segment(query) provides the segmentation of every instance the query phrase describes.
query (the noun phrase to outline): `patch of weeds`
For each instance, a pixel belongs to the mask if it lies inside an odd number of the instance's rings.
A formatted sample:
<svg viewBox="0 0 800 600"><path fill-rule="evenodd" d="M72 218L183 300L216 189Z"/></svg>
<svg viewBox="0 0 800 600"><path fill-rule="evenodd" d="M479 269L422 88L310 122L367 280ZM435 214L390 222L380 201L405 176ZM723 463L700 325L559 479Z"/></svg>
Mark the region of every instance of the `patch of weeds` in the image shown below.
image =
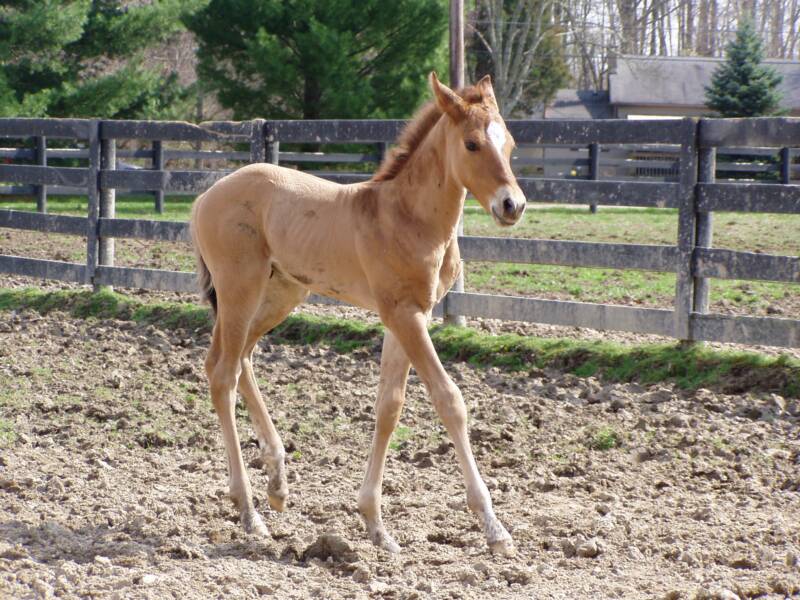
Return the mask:
<svg viewBox="0 0 800 600"><path fill-rule="evenodd" d="M104 400L112 400L116 392L110 388L103 386L99 386L94 389L94 394L97 399Z"/></svg>
<svg viewBox="0 0 800 600"><path fill-rule="evenodd" d="M44 367L33 367L31 370L31 374L38 379L42 379L46 381L51 381L53 378L53 374L52 369Z"/></svg>
<svg viewBox="0 0 800 600"><path fill-rule="evenodd" d="M10 377L0 379L0 408L11 408L19 405L25 392L20 389L20 382Z"/></svg>
<svg viewBox="0 0 800 600"><path fill-rule="evenodd" d="M296 450L292 452L291 456L293 460L297 461L301 459L302 457L302 453L300 450Z"/></svg>
<svg viewBox="0 0 800 600"><path fill-rule="evenodd" d="M622 441L620 435L611 427L606 426L594 431L589 438L587 444L592 450L605 451L621 446Z"/></svg>
<svg viewBox="0 0 800 600"><path fill-rule="evenodd" d="M11 422L0 417L0 447L9 447L16 441L17 437Z"/></svg>
<svg viewBox="0 0 800 600"><path fill-rule="evenodd" d="M70 410L74 408L81 407L84 405L84 400L80 396L73 394L60 394L56 396L56 404L63 408L63 409Z"/></svg>
<svg viewBox="0 0 800 600"><path fill-rule="evenodd" d="M730 442L727 440L719 436L715 436L712 441L712 444L716 449L721 450L728 450L730 447Z"/></svg>
<svg viewBox="0 0 800 600"><path fill-rule="evenodd" d="M569 457L562 453L559 452L551 454L546 458L552 462L560 464L566 463L569 461Z"/></svg>
<svg viewBox="0 0 800 600"><path fill-rule="evenodd" d="M403 443L410 439L413 435L413 431L410 427L402 425L398 425L393 433L389 446L392 450L396 451L400 449Z"/></svg>

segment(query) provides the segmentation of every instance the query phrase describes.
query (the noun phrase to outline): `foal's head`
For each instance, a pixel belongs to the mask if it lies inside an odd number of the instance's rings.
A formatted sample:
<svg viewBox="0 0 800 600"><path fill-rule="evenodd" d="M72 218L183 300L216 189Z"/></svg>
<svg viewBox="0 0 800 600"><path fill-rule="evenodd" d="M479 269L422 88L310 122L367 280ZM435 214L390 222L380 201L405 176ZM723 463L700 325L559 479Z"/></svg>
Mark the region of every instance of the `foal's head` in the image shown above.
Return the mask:
<svg viewBox="0 0 800 600"><path fill-rule="evenodd" d="M460 95L438 81L435 73L431 73L430 80L438 108L446 115L447 157L448 169L476 198L486 211L490 213L498 224L504 226L514 225L521 218L526 206L526 200L516 181L510 165L510 155L515 144L499 112L489 76L484 77L474 86L465 90Z"/></svg>

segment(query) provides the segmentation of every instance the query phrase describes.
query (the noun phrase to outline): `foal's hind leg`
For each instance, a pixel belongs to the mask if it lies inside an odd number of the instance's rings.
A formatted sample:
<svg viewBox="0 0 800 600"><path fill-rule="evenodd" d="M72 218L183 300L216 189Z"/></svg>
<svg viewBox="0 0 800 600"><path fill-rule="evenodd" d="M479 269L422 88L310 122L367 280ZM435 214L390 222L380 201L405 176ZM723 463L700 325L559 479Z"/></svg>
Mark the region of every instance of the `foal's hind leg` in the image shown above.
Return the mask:
<svg viewBox="0 0 800 600"><path fill-rule="evenodd" d="M288 491L285 469L285 450L280 437L271 419L258 388L252 365L252 355L254 346L263 335L283 321L297 304L303 301L307 293L303 288L279 279L279 275L275 274L267 290L268 299L262 304L258 314L251 324L247 346L241 360L242 372L239 381L239 390L245 400L262 452L262 458L266 466L269 481L267 489L270 507L274 510L283 512Z"/></svg>
<svg viewBox="0 0 800 600"><path fill-rule="evenodd" d="M408 357L393 334L387 330L385 334L381 359L380 384L375 408L376 412L376 422L371 451L364 480L358 496L358 506L367 528L370 539L374 544L393 552L400 552L400 547L386 531L382 521L381 511L382 483L385 461L390 438L397 424L405 397L405 387L410 365Z"/></svg>
<svg viewBox="0 0 800 600"><path fill-rule="evenodd" d="M249 533L267 534L267 530L253 503L251 487L242 458L235 417L236 393L237 383L241 373L241 358L246 345L249 324L260 303L257 291L218 289L218 314L214 329L211 348L206 363L212 402L220 420L229 469L229 493L240 512L240 519L245 530Z"/></svg>

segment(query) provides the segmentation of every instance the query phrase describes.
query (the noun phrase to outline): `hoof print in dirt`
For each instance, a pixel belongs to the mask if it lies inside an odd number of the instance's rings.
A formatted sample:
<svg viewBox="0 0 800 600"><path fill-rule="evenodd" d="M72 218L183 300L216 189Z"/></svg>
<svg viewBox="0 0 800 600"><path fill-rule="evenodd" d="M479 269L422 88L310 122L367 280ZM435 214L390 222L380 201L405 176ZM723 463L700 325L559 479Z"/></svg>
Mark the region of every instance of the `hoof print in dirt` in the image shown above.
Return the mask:
<svg viewBox="0 0 800 600"><path fill-rule="evenodd" d="M330 558L335 562L353 563L358 561L360 557L353 549L349 542L340 535L333 533L324 533L317 538L313 543L306 548L302 554L302 561L308 561L314 558L324 561Z"/></svg>

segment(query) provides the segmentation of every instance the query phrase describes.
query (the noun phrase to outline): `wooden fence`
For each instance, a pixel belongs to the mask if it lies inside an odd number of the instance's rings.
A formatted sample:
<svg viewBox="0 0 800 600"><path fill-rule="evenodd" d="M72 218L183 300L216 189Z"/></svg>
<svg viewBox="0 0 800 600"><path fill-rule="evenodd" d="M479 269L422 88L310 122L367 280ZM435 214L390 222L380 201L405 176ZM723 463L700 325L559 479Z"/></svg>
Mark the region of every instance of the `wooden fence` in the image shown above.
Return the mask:
<svg viewBox="0 0 800 600"><path fill-rule="evenodd" d="M518 182L532 202L676 208L680 223L676 245L619 244L461 236L460 245L464 260L648 270L677 273L676 293L673 310L450 292L439 308L439 313L657 334L682 339L800 347L800 320L708 314L708 278L759 280L800 283L800 258L712 248L712 216L715 211L800 213L800 184L715 181L716 155L719 148L774 148L787 158L780 169L792 171L790 148L800 140L800 119L761 118L757 119L726 119L554 121L508 121L509 129L519 144L543 147L586 147L596 166L600 148L632 146L671 150L678 158L677 177L662 180L602 180L596 167L588 179L520 176ZM401 128L403 121L279 121L215 122L196 125L174 122L31 119L0 119L0 138L40 140L31 148L4 150L0 157L22 157L38 164L0 164L0 193L37 195L41 199L44 193L85 193L90 201L87 218L0 209L0 226L87 236L87 261L81 264L0 255L0 272L102 285L180 291L195 290L194 273L113 266L113 238L189 241L187 223L114 218L114 196L117 190L151 191L163 207L163 194L200 193L228 171L218 170L164 169L166 159L225 159L246 162L343 162L376 161ZM346 153L333 157L304 152L281 152L280 144L356 144L374 145L375 155ZM164 150L163 142L221 143L241 147L228 156L216 151ZM40 151L52 139L79 140L86 149L51 154ZM154 168L122 170L115 168L122 154L152 159ZM369 174L332 171L319 174L344 184L369 178ZM117 140L146 140L153 143L151 149L117 151ZM84 160L85 166L51 166L41 156Z"/></svg>

